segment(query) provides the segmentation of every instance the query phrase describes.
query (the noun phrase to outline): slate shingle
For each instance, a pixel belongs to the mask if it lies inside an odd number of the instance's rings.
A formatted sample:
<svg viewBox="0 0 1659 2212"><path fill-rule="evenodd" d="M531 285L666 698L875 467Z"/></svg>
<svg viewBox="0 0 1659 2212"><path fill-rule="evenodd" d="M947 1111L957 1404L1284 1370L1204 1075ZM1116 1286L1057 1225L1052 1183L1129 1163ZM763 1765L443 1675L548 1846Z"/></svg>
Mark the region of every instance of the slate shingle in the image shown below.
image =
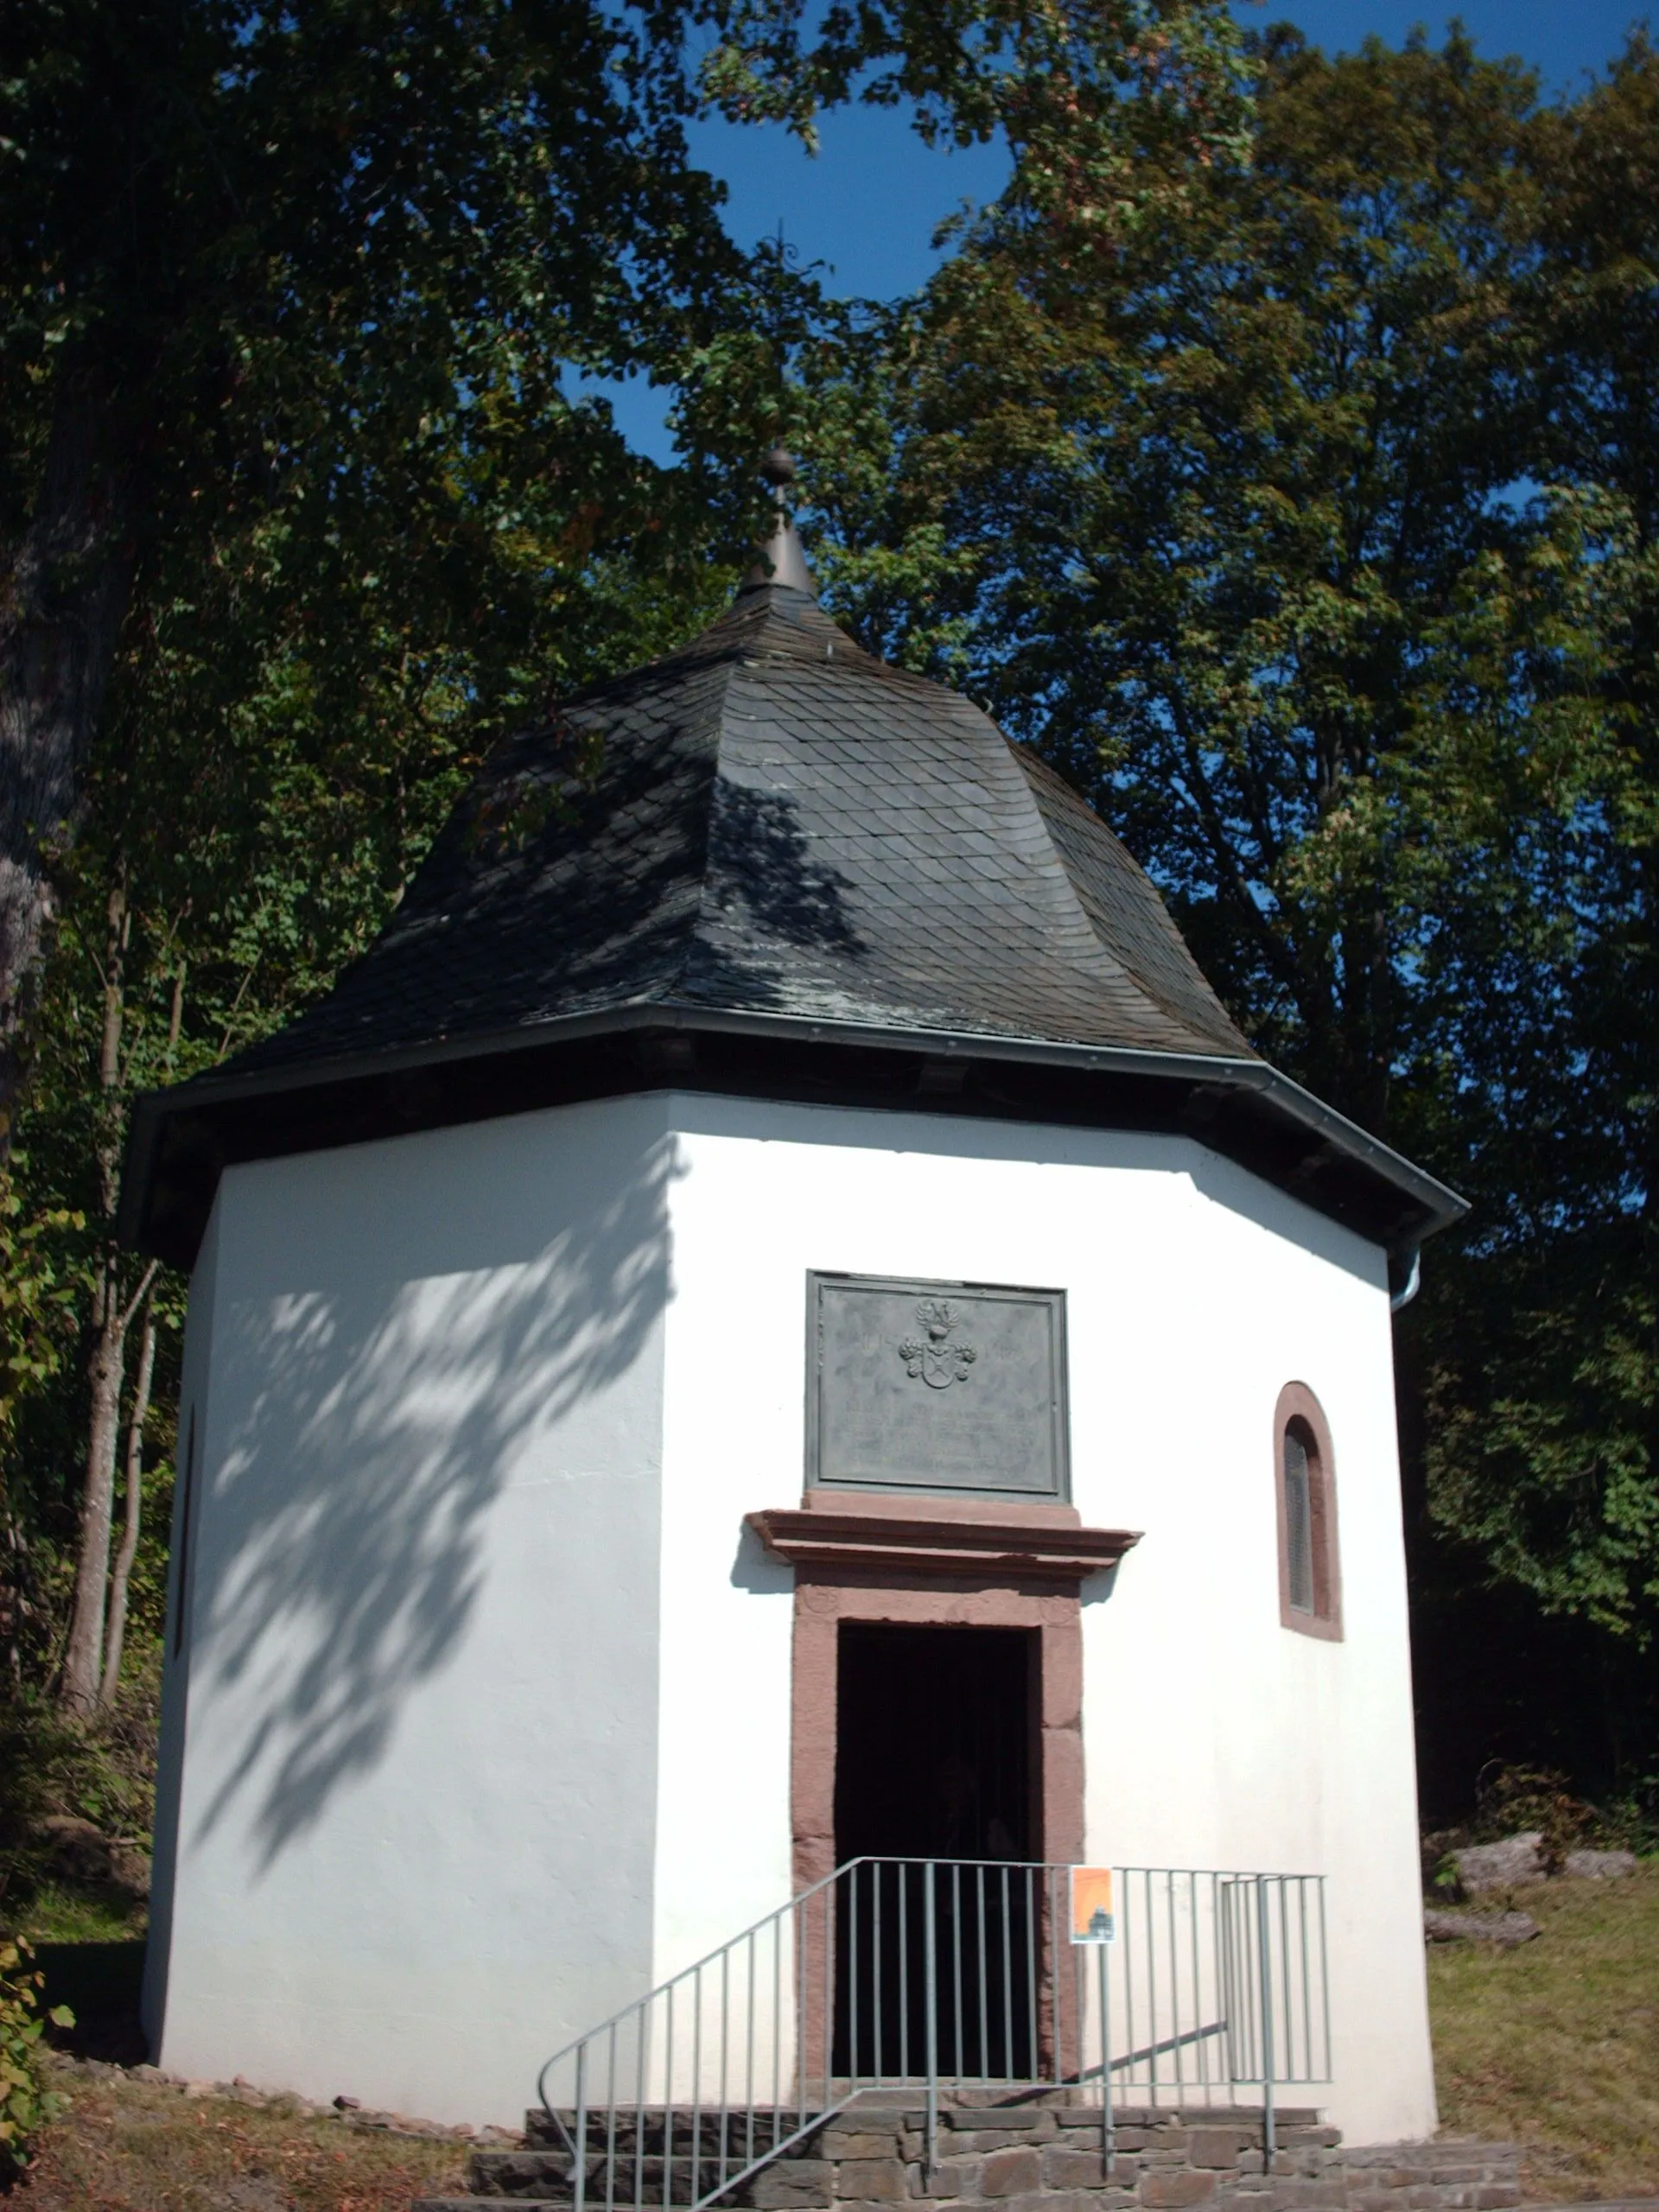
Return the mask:
<svg viewBox="0 0 1659 2212"><path fill-rule="evenodd" d="M745 589L724 619L677 653L572 700L548 728L524 734L492 759L450 821L381 938L315 1007L218 1072L221 1081L507 1033L578 1014L662 1003L1015 1039L1249 1058L1251 1051L1197 969L1151 884L1103 823L968 700L863 654L804 592L770 584ZM581 739L602 738L601 764L590 788L572 774ZM552 791L563 804L538 825L537 800Z"/></svg>

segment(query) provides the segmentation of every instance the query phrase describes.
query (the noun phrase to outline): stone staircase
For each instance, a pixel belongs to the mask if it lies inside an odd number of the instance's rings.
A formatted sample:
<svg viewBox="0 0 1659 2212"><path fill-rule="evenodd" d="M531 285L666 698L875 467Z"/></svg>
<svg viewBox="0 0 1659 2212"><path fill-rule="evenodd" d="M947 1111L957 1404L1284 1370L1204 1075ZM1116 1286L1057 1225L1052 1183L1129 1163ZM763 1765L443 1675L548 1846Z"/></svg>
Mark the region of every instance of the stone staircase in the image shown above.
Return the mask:
<svg viewBox="0 0 1659 2212"><path fill-rule="evenodd" d="M941 2212L1185 2212L1196 2206L1243 2212L1501 2212L1521 2202L1516 2145L1453 2141L1346 2149L1313 2109L1279 2107L1272 2168L1263 2156L1263 2115L1259 2107L1117 2108L1114 2168L1104 2170L1100 2107L1068 2102L1068 2092L1052 2091L995 2103L963 2093L942 2101L936 2170L924 2171L924 2115L911 2093L868 2092L723 2196L720 2204L765 2212L890 2212L901 2202ZM683 2207L719 2182L721 2125L728 2171L766 2153L771 2122L742 2115L700 2114L695 2145L690 2110L675 2113L671 2146L662 2111L619 2120L612 2155L590 2117L584 2193L586 2212L607 2212L607 2162L615 2210L663 2204L665 2178L672 2203ZM543 2111L528 2113L524 2146L473 2152L467 2196L418 2199L414 2212L481 2212L481 2203L510 2202L524 2212L569 2212L574 2197L573 2154Z"/></svg>

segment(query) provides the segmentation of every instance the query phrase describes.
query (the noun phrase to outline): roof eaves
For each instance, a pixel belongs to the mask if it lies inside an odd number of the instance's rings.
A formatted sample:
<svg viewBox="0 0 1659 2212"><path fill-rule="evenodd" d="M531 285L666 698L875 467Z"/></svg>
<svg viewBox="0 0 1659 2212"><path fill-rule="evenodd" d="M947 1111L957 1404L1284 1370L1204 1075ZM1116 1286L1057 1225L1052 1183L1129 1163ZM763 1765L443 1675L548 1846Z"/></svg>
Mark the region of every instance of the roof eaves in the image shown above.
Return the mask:
<svg viewBox="0 0 1659 2212"><path fill-rule="evenodd" d="M1423 1213L1426 1236L1452 1225L1469 1211L1467 1201L1264 1061L1230 1055L1173 1052L960 1029L894 1027L691 1005L669 999L640 998L611 1008L385 1052L359 1054L218 1080L204 1077L169 1089L143 1093L135 1103L117 1230L130 1243L140 1235L140 1195L148 1185L162 1128L170 1116L378 1075L570 1042L642 1028L717 1032L971 1059L995 1060L1191 1084L1259 1097L1274 1115L1319 1138L1324 1146L1368 1170Z"/></svg>

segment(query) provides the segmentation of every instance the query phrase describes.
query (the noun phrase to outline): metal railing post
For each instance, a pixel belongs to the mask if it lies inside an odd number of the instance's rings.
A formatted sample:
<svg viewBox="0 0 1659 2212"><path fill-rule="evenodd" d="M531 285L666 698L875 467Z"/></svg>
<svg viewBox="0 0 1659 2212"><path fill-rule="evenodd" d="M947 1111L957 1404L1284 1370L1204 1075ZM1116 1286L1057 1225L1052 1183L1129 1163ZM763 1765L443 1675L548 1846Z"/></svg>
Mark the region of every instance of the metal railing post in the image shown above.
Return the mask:
<svg viewBox="0 0 1659 2212"><path fill-rule="evenodd" d="M665 1995L664 2057L664 2177L662 2202L666 2211L672 2204L672 2169L674 2121L674 2005L676 1984L669 1983ZM579 2203L575 2212L582 2212Z"/></svg>
<svg viewBox="0 0 1659 2212"><path fill-rule="evenodd" d="M925 2044L927 2074L924 2178L931 2178L938 2168L937 2152L938 2099L938 2008L935 1896L935 1863L929 1859L924 1866Z"/></svg>
<svg viewBox="0 0 1659 2212"><path fill-rule="evenodd" d="M551 2131L572 2158L566 2212L703 2212L771 2161L804 2144L868 2086L915 2089L914 2061L925 2063L925 2183L939 2174L942 2082L1036 2085L1049 2074L1040 2039L1046 2014L1054 2038L1053 2088L1100 2086L1103 2175L1116 2177L1116 2077L1160 2100L1211 2088L1215 2039L1229 2088L1261 2082L1266 2168L1277 2155L1276 2086L1330 2078L1329 1974L1323 1877L1122 1868L1117 1945L1096 1947L1096 1997L1088 1992L1088 1948L1064 1942L1063 1866L920 1859L853 1860L556 2054L543 2066L537 2087ZM1087 2010L1097 2004L1099 2058L1087 2056ZM1203 1961L1204 1897L1213 1925L1213 1967ZM770 1983L770 2086L765 2073L766 1983ZM940 1957L941 1916L950 1907L950 1957ZM690 2075L686 2107L676 2104L680 2063ZM785 1942L791 1947L792 1999L783 1985ZM1125 2050L1115 2052L1115 2007L1125 2020ZM772 1945L769 1974L758 1958L762 1939ZM923 1911L922 1944L913 1944L914 1907ZM599 2148L594 2176L587 2171L591 2133ZM945 1989L952 1992L952 2021L941 2018ZM795 2064L784 2066L791 2031Z"/></svg>
<svg viewBox="0 0 1659 2212"><path fill-rule="evenodd" d="M1110 2042L1109 1977L1109 1947L1103 1942L1096 1946L1098 1961L1099 1995L1102 2055L1101 2071L1103 2102L1102 2152L1104 2174L1109 2180L1115 2170L1116 2140Z"/></svg>
<svg viewBox="0 0 1659 2212"><path fill-rule="evenodd" d="M1051 2056L1053 2086L1061 2087L1065 2079L1065 2028L1062 1993L1064 1981L1060 1879L1057 1868L1046 1869L1047 1897L1044 1931L1045 1958L1052 1967L1049 1975Z"/></svg>
<svg viewBox="0 0 1659 2212"><path fill-rule="evenodd" d="M574 2212L583 2212L585 2198L587 2136L586 2069L586 2043L577 2050L575 2069L576 2121L575 2156L573 2160L572 2180Z"/></svg>
<svg viewBox="0 0 1659 2212"><path fill-rule="evenodd" d="M860 2039L859 1974L861 1959L858 1894L858 1865L855 1862L847 1876L850 1893L849 1934L845 1967L848 2018L848 2070L849 2087L855 2091L858 2085Z"/></svg>
<svg viewBox="0 0 1659 2212"><path fill-rule="evenodd" d="M1274 2050L1272 1990L1272 1952L1268 1916L1268 1877L1257 1876L1256 1891L1263 2081L1264 2151L1268 2173L1277 2149L1274 2100Z"/></svg>

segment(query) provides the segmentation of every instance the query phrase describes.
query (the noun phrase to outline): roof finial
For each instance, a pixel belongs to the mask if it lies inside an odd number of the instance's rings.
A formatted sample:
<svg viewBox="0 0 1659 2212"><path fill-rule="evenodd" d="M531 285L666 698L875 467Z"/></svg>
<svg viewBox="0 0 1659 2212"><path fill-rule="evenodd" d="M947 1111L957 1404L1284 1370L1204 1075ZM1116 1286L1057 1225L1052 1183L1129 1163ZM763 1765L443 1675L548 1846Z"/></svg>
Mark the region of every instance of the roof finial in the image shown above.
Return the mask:
<svg viewBox="0 0 1659 2212"><path fill-rule="evenodd" d="M774 491L774 516L770 537L758 546L759 558L744 578L744 590L767 585L784 587L816 596L815 586L790 514L786 493L797 480L797 463L780 442L771 447L760 464L760 473Z"/></svg>

